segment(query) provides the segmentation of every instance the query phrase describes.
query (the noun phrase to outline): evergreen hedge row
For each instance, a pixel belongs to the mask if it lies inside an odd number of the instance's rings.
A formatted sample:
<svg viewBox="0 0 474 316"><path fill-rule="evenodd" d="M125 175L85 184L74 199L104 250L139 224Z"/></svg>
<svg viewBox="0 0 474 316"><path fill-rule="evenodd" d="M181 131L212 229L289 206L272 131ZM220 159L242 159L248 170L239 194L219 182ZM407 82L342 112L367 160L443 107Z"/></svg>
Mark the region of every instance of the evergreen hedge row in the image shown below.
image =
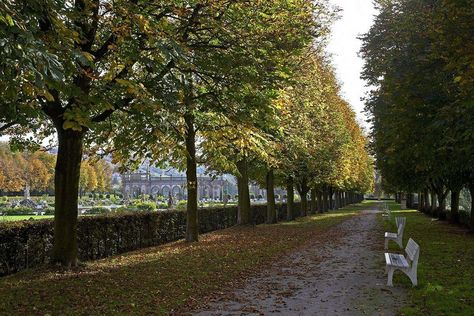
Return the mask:
<svg viewBox="0 0 474 316"><path fill-rule="evenodd" d="M140 212L102 216L80 217L78 224L78 247L80 260L84 261L98 259L146 247L155 246L163 244L183 238L185 234L186 215L185 211L172 210L170 211L148 212ZM17 272L24 269L38 266L48 263L53 243L53 232L54 224L52 220L39 220L35 221L24 221L0 224L0 276ZM237 207L229 207L225 208L205 208L199 209L199 216L200 232L204 233L227 228L233 226L237 223ZM252 205L256 225L264 223L266 215L266 205ZM286 205L277 205L279 220L286 220ZM299 215L299 205L295 203L295 214Z"/></svg>

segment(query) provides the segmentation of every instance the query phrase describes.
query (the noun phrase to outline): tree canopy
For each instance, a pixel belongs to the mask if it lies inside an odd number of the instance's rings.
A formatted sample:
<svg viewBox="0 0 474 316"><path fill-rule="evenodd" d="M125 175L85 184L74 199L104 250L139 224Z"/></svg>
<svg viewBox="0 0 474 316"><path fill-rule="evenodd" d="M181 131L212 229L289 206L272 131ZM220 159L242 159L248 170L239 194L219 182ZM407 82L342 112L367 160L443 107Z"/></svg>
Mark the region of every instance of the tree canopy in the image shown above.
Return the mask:
<svg viewBox="0 0 474 316"><path fill-rule="evenodd" d="M431 190L431 196L438 197L439 209L434 201L433 212L444 215L445 199L449 191L456 193L466 184L473 185L473 147L474 123L472 79L472 54L469 49L472 39L474 22L473 1L433 0L406 0L401 1L380 1L378 5L380 11L371 30L363 36L364 44L361 52L366 61L364 76L374 88L367 98L367 111L372 115L373 133L373 148L377 157L377 166L382 172L385 184L392 190L410 192L425 192L426 197Z"/></svg>
<svg viewBox="0 0 474 316"><path fill-rule="evenodd" d="M371 186L371 161L365 150L365 136L355 121L354 113L342 98L329 59L322 51L335 13L326 0L197 1L79 0L68 2L56 0L21 2L7 1L0 4L0 60L1 85L0 132L10 135L12 143L21 147L53 137L59 143L55 170L55 237L52 260L67 266L77 265L77 244L76 235L78 194L81 189L103 188L105 181L91 171L90 162L84 160L86 154L109 154L125 169L133 169L146 158L156 164L169 164L186 171L188 196L186 241L198 241L196 165L203 164L218 172L230 172L237 176L239 187L239 224L252 224L253 216L250 212L249 181L265 178L268 190L273 192L273 177L293 193L294 183L304 202L309 189L319 190L328 196L342 198L344 192L363 192ZM269 203L269 214L275 214L272 199Z"/></svg>

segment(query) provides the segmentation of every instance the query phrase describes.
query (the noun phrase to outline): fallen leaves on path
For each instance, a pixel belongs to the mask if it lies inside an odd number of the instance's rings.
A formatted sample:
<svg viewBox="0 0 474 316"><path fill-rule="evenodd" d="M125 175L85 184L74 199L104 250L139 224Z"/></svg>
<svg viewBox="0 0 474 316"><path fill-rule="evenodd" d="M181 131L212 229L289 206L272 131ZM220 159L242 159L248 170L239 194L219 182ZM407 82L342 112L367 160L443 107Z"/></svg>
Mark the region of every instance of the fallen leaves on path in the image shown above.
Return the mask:
<svg viewBox="0 0 474 316"><path fill-rule="evenodd" d="M26 315L65 314L69 315L112 314L168 314L181 308L205 304L204 298L209 298L210 293L237 286L254 272L263 269L275 259L304 244L305 242L355 214L354 210L345 210L326 214L311 216L289 223L282 223L275 225L262 225L255 227L236 227L203 235L199 243L190 244L180 241L88 263L75 271L59 271L52 268L43 268L25 271L0 279L0 314L17 315Z"/></svg>

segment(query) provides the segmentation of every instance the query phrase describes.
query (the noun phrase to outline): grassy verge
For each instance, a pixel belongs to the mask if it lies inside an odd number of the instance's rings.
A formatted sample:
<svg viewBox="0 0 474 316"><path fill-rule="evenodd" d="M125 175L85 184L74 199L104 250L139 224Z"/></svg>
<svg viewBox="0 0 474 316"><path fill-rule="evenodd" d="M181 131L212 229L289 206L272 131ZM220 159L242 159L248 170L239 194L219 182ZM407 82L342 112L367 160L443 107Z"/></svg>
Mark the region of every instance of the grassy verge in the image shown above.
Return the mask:
<svg viewBox="0 0 474 316"><path fill-rule="evenodd" d="M26 271L0 279L0 314L19 315L32 315L59 314L63 315L118 314L166 314L199 300L211 293L233 285L243 279L254 271L261 270L273 260L302 245L310 238L315 238L329 229L356 214L365 205L358 205L334 212L302 218L295 221L273 225L262 225L255 227L236 227L203 235L200 242L195 244L187 244L181 241L88 263L77 271L65 272L45 268Z"/></svg>
<svg viewBox="0 0 474 316"><path fill-rule="evenodd" d="M469 234L464 229L450 225L446 222L438 221L414 210L401 210L399 205L392 202L388 204L392 211L392 222L385 221L386 228L396 232L394 221L395 216L404 216L408 219L404 234L404 246L410 237L420 245L420 256L418 268L418 287L412 288L408 278L402 274L397 272L394 278L394 286L404 286L408 288L411 304L401 311L404 315L474 315L474 236ZM394 250L399 248L392 242L389 249Z"/></svg>

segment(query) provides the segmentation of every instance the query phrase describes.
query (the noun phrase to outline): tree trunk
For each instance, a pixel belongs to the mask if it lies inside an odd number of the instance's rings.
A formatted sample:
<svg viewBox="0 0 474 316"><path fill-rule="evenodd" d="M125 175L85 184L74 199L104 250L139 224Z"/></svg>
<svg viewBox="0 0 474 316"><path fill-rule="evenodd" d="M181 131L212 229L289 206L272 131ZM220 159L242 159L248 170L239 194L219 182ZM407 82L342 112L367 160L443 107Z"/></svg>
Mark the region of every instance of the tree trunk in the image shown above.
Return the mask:
<svg viewBox="0 0 474 316"><path fill-rule="evenodd" d="M310 189L308 186L307 181L305 177L304 176L299 187L298 185L298 191L300 195L301 199L301 208L302 216L307 216L308 210L308 200L307 195Z"/></svg>
<svg viewBox="0 0 474 316"><path fill-rule="evenodd" d="M451 216L450 221L453 223L459 223L459 208L460 190L458 189L453 189L455 190L451 190Z"/></svg>
<svg viewBox="0 0 474 316"><path fill-rule="evenodd" d="M315 214L317 211L317 199L316 201L317 194L316 190L314 188L312 189L311 190L311 201L310 210L310 214Z"/></svg>
<svg viewBox="0 0 474 316"><path fill-rule="evenodd" d="M473 234L474 232L474 182L469 184L469 189L471 197L471 204L470 221L470 230Z"/></svg>
<svg viewBox="0 0 474 316"><path fill-rule="evenodd" d="M253 219L250 202L249 183L248 173L247 166L247 161L245 157L235 163L240 174L237 176L238 188L238 225L248 225L253 223Z"/></svg>
<svg viewBox="0 0 474 316"><path fill-rule="evenodd" d="M328 192L326 188L324 188L323 191L322 195L323 197L323 201L322 206L323 206L322 208L323 212L327 212L328 210Z"/></svg>
<svg viewBox="0 0 474 316"><path fill-rule="evenodd" d="M329 194L329 209L332 210L334 209L333 194L333 189L331 186L328 191L329 192L328 196Z"/></svg>
<svg viewBox="0 0 474 316"><path fill-rule="evenodd" d="M294 181L292 176L288 176L286 185L287 193L287 220L289 220L289 221L294 219Z"/></svg>
<svg viewBox="0 0 474 316"><path fill-rule="evenodd" d="M438 205L437 214L440 219L445 219L446 217L446 199L447 193L448 191L442 193L441 192L437 194L438 200Z"/></svg>
<svg viewBox="0 0 474 316"><path fill-rule="evenodd" d="M319 190L317 196L318 194L318 199L317 203L318 207L318 211L319 213L323 213L324 212L323 201L323 194L322 190Z"/></svg>
<svg viewBox="0 0 474 316"><path fill-rule="evenodd" d="M422 212L424 208L424 198L423 193L419 192L418 195L418 211Z"/></svg>
<svg viewBox="0 0 474 316"><path fill-rule="evenodd" d="M437 197L435 192L433 190L431 193L431 215L436 216L437 210Z"/></svg>
<svg viewBox="0 0 474 316"><path fill-rule="evenodd" d="M270 169L267 173L266 178L267 200L267 218L266 222L269 224L273 224L277 222L277 216L275 204L274 182L274 173L273 169Z"/></svg>
<svg viewBox="0 0 474 316"><path fill-rule="evenodd" d="M80 172L83 150L83 144L84 132L79 132L71 130L65 130L60 126L56 126L59 145L55 169L55 206L54 229L54 242L51 259L52 263L59 263L67 267L77 266L78 260L77 237L78 205L78 200Z"/></svg>
<svg viewBox="0 0 474 316"><path fill-rule="evenodd" d="M424 207L423 211L424 213L428 213L431 208L430 202L429 191L426 189L425 189L423 194L424 198Z"/></svg>
<svg viewBox="0 0 474 316"><path fill-rule="evenodd" d="M187 193L187 215L185 240L188 242L197 242L199 238L198 206L198 193L197 168L195 140L196 134L194 120L194 116L191 112L185 115L186 131L186 149L187 153L186 160Z"/></svg>

